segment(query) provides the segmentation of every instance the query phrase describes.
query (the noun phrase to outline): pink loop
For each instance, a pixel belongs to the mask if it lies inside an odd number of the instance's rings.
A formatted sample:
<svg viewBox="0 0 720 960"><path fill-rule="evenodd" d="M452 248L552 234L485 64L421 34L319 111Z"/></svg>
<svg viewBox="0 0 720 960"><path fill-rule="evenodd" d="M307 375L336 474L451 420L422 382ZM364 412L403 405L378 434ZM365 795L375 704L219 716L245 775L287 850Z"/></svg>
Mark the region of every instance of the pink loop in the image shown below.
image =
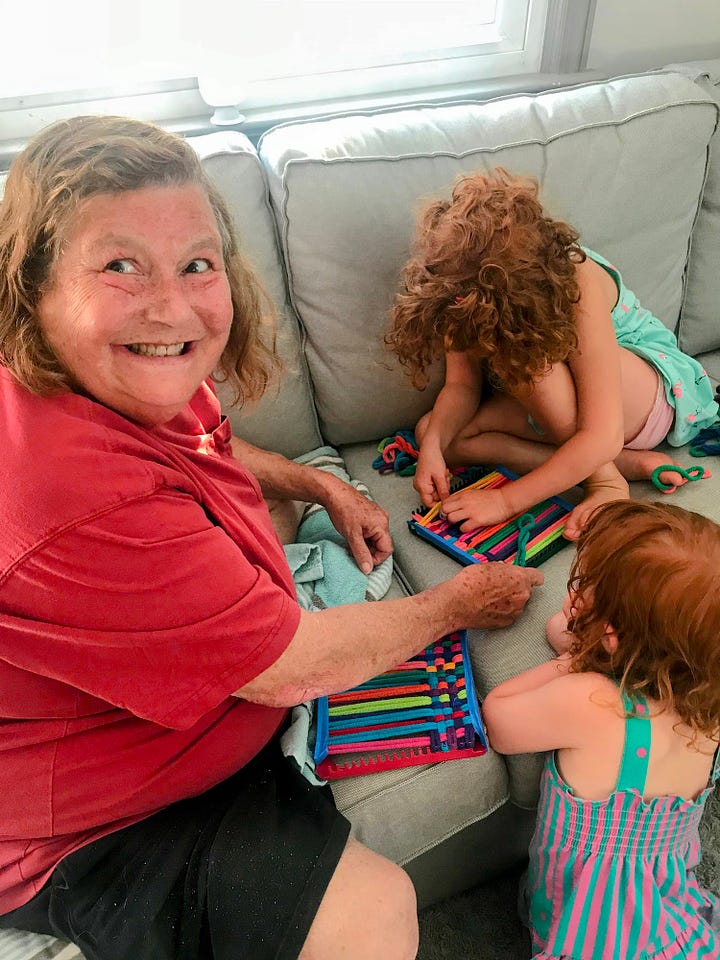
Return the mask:
<svg viewBox="0 0 720 960"><path fill-rule="evenodd" d="M398 445L393 441L386 446L382 451L382 455L385 462L390 463L394 462L396 456L398 451Z"/></svg>

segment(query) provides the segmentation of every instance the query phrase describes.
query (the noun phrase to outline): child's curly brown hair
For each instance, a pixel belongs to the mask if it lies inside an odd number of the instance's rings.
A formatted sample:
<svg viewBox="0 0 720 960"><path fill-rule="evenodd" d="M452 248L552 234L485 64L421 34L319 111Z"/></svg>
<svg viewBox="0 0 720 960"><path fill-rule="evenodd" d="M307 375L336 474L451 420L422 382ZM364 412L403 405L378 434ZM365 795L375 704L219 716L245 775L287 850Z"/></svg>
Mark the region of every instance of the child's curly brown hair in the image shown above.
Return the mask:
<svg viewBox="0 0 720 960"><path fill-rule="evenodd" d="M693 731L717 740L720 735L720 526L704 516L675 506L624 500L605 504L594 513L580 537L568 587L575 608L568 627L575 639L570 651L573 672L595 671L617 678L628 693L640 692L675 712ZM609 624L617 635L617 649L610 653L604 642Z"/></svg>
<svg viewBox="0 0 720 960"><path fill-rule="evenodd" d="M492 378L510 395L543 374L551 364L567 360L577 345L574 311L579 295L575 266L587 258L577 243L579 235L573 228L546 215L538 199L538 182L513 176L500 166L490 172L464 177L455 184L450 201L435 200L420 214L416 238L416 255L405 265L402 276L404 289L397 296L391 312L392 327L384 339L410 373L414 386L421 389L427 384L426 368L446 350L471 351L485 363Z"/></svg>

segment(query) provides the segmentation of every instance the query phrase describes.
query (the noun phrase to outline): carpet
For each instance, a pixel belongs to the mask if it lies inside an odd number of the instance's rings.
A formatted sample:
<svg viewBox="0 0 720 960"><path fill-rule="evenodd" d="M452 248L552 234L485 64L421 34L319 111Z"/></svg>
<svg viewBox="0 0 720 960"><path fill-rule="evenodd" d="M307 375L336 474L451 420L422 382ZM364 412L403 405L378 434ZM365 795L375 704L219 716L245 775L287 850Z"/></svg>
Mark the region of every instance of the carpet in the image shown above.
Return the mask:
<svg viewBox="0 0 720 960"><path fill-rule="evenodd" d="M420 913L420 948L417 960L456 960L461 957L465 960L526 960L530 957L529 942L516 914L517 888L522 869L515 871L449 900L426 908ZM698 879L715 894L720 895L720 789L709 798L701 826L702 860L697 871Z"/></svg>

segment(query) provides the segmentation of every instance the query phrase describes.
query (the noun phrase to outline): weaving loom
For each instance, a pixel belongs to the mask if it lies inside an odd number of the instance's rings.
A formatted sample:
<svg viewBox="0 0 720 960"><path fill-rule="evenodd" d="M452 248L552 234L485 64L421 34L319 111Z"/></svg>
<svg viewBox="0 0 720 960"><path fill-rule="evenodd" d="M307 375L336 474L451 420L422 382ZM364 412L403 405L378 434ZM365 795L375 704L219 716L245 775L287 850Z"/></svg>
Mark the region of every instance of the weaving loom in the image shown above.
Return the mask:
<svg viewBox="0 0 720 960"><path fill-rule="evenodd" d="M487 747L470 668L466 632L459 631L442 638L408 661L350 690L318 699L318 724L315 754L317 774L327 780L384 770L485 754Z"/></svg>
<svg viewBox="0 0 720 960"><path fill-rule="evenodd" d="M466 533L461 532L458 524L451 523L439 512L439 504L432 508L418 507L407 524L412 532L465 565L490 561L500 561L536 567L569 543L562 535L568 515L574 506L560 497L550 497L526 511L496 525L479 527ZM466 489L496 489L517 479L516 475L502 467L495 467L476 480L478 469L472 468L466 475L453 478L451 490Z"/></svg>

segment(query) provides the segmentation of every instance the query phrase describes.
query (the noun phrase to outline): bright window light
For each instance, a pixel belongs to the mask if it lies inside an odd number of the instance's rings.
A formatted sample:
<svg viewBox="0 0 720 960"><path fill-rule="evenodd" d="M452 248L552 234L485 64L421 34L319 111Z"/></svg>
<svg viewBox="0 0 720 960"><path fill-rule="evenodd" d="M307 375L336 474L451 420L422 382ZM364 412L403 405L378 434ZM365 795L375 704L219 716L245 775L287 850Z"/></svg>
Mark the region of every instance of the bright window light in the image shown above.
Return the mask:
<svg viewBox="0 0 720 960"><path fill-rule="evenodd" d="M73 91L128 91L142 84L197 77L207 103L244 103L249 107L357 96L461 82L537 70L548 0L235 0L105 0L75 0L59 5L56 0L18 0L4 24L0 44L0 100Z"/></svg>
<svg viewBox="0 0 720 960"><path fill-rule="evenodd" d="M270 107L277 103L369 95L477 80L483 78L538 70L548 0L272 0L265 2L238 4L224 16L225 35L208 48L198 70L201 94L209 104L244 102L249 107Z"/></svg>

